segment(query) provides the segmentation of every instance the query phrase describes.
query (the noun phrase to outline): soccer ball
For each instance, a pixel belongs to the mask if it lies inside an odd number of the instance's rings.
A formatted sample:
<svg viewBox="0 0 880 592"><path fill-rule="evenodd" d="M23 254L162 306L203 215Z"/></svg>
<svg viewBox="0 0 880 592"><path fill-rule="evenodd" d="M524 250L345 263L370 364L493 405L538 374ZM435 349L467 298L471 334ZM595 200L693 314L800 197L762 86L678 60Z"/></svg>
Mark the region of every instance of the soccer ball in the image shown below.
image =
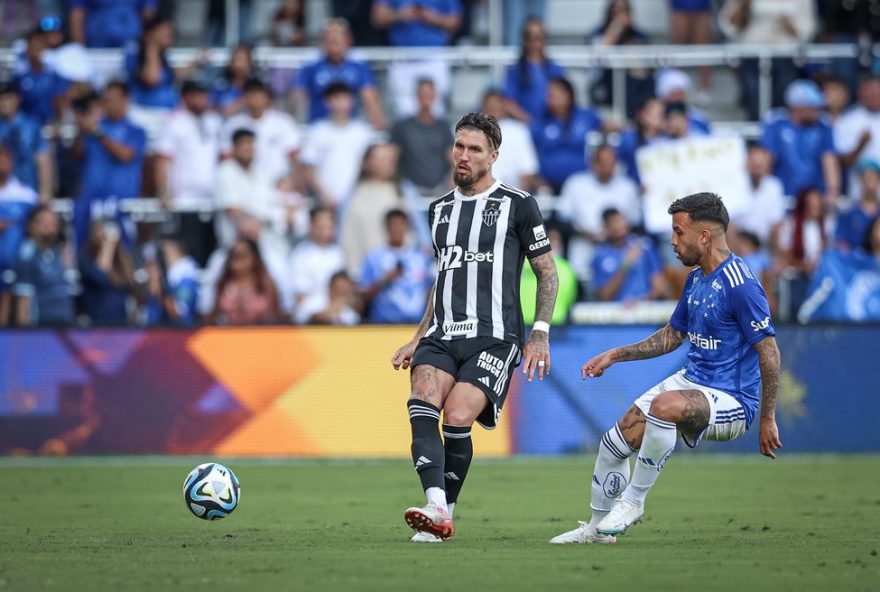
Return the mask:
<svg viewBox="0 0 880 592"><path fill-rule="evenodd" d="M207 520L214 520L224 518L236 508L240 499L241 492L238 480L232 471L223 465L216 463L204 463L194 468L186 478L183 487L184 501L191 512L197 517Z"/></svg>

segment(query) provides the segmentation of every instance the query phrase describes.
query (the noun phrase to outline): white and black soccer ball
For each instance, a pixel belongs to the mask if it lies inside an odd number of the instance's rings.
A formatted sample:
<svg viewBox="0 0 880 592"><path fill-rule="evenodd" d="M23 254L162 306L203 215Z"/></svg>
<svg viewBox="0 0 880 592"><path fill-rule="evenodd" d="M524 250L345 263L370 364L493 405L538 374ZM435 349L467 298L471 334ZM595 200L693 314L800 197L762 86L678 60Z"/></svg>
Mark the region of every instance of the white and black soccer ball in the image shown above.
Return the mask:
<svg viewBox="0 0 880 592"><path fill-rule="evenodd" d="M231 470L223 465L216 463L204 463L194 468L186 478L183 487L184 500L189 510L197 517L207 520L214 520L226 517L237 507L241 494L239 481Z"/></svg>

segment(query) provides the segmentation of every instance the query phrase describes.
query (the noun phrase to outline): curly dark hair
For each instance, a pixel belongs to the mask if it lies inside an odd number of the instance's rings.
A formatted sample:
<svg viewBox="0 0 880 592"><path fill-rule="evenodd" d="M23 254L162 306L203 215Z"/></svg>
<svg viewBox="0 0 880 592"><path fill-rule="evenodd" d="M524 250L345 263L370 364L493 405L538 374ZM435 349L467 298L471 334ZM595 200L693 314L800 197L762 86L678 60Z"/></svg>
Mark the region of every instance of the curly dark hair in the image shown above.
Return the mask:
<svg viewBox="0 0 880 592"><path fill-rule="evenodd" d="M671 204L668 209L668 214L674 214L680 212L684 212L689 214L692 220L697 221L708 221L716 223L722 226L726 232L729 222L729 215L721 199L717 194L708 192L701 192L678 199Z"/></svg>
<svg viewBox="0 0 880 592"><path fill-rule="evenodd" d="M488 139L495 150L499 148L502 142L501 130L497 121L494 117L483 113L475 112L471 112L461 118L455 127L455 133L464 128L473 129L482 132Z"/></svg>

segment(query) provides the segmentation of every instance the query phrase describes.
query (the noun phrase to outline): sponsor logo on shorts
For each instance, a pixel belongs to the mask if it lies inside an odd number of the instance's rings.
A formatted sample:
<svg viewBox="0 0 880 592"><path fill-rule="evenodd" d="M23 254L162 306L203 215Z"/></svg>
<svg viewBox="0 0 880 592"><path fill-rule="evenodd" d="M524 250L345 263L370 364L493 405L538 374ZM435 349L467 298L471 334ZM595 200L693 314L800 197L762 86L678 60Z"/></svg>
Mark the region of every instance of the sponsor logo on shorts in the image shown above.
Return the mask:
<svg viewBox="0 0 880 592"><path fill-rule="evenodd" d="M491 379L487 376L482 376L484 377L480 377L476 380L482 384L486 386L491 388Z"/></svg>
<svg viewBox="0 0 880 592"><path fill-rule="evenodd" d="M463 322L444 323L443 330L444 334L449 335L457 335L470 333L476 328L476 321L465 321Z"/></svg>
<svg viewBox="0 0 880 592"><path fill-rule="evenodd" d="M721 340L711 336L707 337L703 337L700 333L696 334L689 332L688 334L690 342L701 349L713 350L717 350Z"/></svg>
<svg viewBox="0 0 880 592"><path fill-rule="evenodd" d="M486 352L481 352L477 361L477 367L487 371L496 378L500 378L502 372L504 368L504 363L502 360L495 356Z"/></svg>
<svg viewBox="0 0 880 592"><path fill-rule="evenodd" d="M627 484L627 479L622 473L613 471L608 473L602 485L604 493L608 498L616 498L625 488Z"/></svg>
<svg viewBox="0 0 880 592"><path fill-rule="evenodd" d="M751 321L750 325L753 329L754 333L760 331L769 327L770 323L770 317L766 316L762 321Z"/></svg>

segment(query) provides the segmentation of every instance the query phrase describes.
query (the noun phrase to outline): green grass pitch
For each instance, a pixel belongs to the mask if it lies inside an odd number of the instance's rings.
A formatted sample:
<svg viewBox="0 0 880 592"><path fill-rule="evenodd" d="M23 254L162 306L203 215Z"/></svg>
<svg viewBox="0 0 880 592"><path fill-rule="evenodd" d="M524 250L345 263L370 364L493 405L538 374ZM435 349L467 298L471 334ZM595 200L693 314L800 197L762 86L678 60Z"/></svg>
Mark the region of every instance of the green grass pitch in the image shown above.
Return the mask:
<svg viewBox="0 0 880 592"><path fill-rule="evenodd" d="M474 462L457 514L455 540L438 545L413 545L401 516L407 506L423 501L414 473L407 461L339 462L169 458L0 459L0 591L75 590L309 590L414 590L485 591L584 590L880 591L880 456L784 456L776 461L753 457L683 453L673 458L648 499L646 519L612 546L550 546L546 540L585 518L592 457L530 458ZM181 486L189 468L206 460L223 460L237 473L242 485L242 503L228 519L210 523L192 517L182 501Z"/></svg>

